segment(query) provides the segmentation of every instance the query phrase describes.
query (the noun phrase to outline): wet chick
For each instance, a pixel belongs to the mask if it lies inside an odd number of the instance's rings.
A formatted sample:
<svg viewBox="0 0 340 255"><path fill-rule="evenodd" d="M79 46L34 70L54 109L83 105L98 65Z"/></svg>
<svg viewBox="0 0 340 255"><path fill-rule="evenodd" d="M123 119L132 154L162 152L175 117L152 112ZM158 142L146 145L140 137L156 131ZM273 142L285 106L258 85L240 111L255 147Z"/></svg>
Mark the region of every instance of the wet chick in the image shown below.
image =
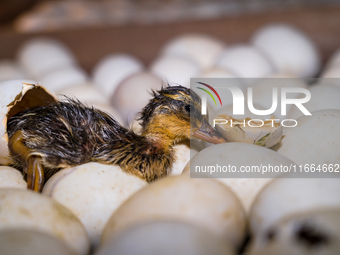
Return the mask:
<svg viewBox="0 0 340 255"><path fill-rule="evenodd" d="M58 170L90 162L96 162L108 164L117 164L125 171L136 175L150 182L156 179L167 175L175 157L173 149L174 144L184 139L196 137L214 143L226 142L209 124L206 116L201 115L201 105L200 98L189 89L181 86L175 86L165 88L153 93L154 97L142 111L140 120L143 128L142 135L137 135L132 131L123 127L112 117L106 113L91 107L87 107L79 102L71 99L60 101L50 105L23 111L9 119L7 126L9 141L9 149L12 156L27 175L28 188L36 191L40 191L45 180Z"/></svg>

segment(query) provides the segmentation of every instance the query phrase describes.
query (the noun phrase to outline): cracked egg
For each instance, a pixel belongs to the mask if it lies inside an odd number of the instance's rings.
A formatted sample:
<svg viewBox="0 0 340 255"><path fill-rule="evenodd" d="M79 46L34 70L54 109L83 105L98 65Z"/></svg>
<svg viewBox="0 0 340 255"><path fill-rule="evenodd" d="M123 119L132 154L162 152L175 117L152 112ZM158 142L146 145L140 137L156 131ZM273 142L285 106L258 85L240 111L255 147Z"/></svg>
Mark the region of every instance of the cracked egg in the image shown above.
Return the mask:
<svg viewBox="0 0 340 255"><path fill-rule="evenodd" d="M273 119L265 119L267 120L245 118L243 119L236 119L227 114L223 114L217 116L215 120L216 128L220 134L226 138L230 142L239 142L258 145L264 147L271 147L276 144L280 141L283 135L283 128L281 124L277 122Z"/></svg>
<svg viewBox="0 0 340 255"><path fill-rule="evenodd" d="M29 80L9 80L11 81L0 82L0 120L1 118L0 133L1 138L0 141L0 165L10 165L12 162L8 148L7 124L7 120L21 111L31 108L48 105L55 102L57 100L52 93L47 90L37 82Z"/></svg>

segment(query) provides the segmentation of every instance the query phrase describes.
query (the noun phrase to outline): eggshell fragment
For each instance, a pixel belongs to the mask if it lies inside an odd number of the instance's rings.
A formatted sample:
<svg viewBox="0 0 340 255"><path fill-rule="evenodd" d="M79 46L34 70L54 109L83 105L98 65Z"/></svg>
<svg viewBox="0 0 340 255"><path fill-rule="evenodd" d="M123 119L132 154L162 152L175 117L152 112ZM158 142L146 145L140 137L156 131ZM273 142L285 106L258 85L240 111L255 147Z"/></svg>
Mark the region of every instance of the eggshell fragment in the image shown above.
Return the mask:
<svg viewBox="0 0 340 255"><path fill-rule="evenodd" d="M6 131L7 127L7 119L13 116L19 112L25 109L40 106L44 106L55 102L57 100L52 93L48 91L43 87L34 81L28 80L12 80L10 81L0 82L0 118L2 125L0 125L0 165L8 165L13 163L9 153L8 146L8 139Z"/></svg>
<svg viewBox="0 0 340 255"><path fill-rule="evenodd" d="M235 119L230 116L226 114L217 116L218 119L223 120L222 124L216 124L216 128L218 132L230 142L240 142L257 145L265 147L271 147L278 143L281 139L283 135L283 126L279 123L272 120L265 120L257 119L253 120L249 118L241 119ZM226 120L229 123L225 123Z"/></svg>
<svg viewBox="0 0 340 255"><path fill-rule="evenodd" d="M278 153L266 148L250 144L233 142L215 145L204 149L191 159L189 164L185 167L184 172L190 171L190 165L192 170L191 175L194 177L218 178L216 179L231 189L237 196L240 200L247 213L257 194L265 184L272 180L272 178L282 175L280 172L272 172L268 171L263 174L261 172L257 173L252 173L250 172L240 173L241 167L248 166L252 167L269 166L289 166L294 163L294 162ZM234 166L236 170L235 174L231 172L213 173L195 173L196 166L217 166Z"/></svg>
<svg viewBox="0 0 340 255"><path fill-rule="evenodd" d="M205 69L213 66L216 59L224 49L225 45L224 43L214 38L207 35L195 34L188 34L179 36L168 42L161 50L162 54L182 56L189 58L196 62L201 69Z"/></svg>
<svg viewBox="0 0 340 255"><path fill-rule="evenodd" d="M320 66L320 55L313 41L301 31L294 27L284 24L270 24L260 29L256 32L251 40L254 46L261 50L268 58L274 66L277 72L292 74L302 78L307 78L315 76L319 70Z"/></svg>
<svg viewBox="0 0 340 255"><path fill-rule="evenodd" d="M41 76L59 68L64 68L75 65L76 63L75 59L71 52L60 42L54 39L50 38L36 38L27 42L21 47L19 52L18 57L19 62L31 77L35 79L40 79Z"/></svg>
<svg viewBox="0 0 340 255"><path fill-rule="evenodd" d="M99 62L95 67L93 73L93 77L94 83L97 88L105 97L110 98L113 94L118 85L125 79L129 76L141 71L143 68L143 64L139 60L132 56L127 54L121 53L116 54L112 54L106 57Z"/></svg>
<svg viewBox="0 0 340 255"><path fill-rule="evenodd" d="M261 234L285 218L295 214L310 213L316 211L332 209L340 209L340 179L336 173L324 173L326 178L294 178L295 174L294 173L290 173L281 178L275 179L263 188L256 198L251 208L250 215L250 224L252 233L256 235Z"/></svg>
<svg viewBox="0 0 340 255"><path fill-rule="evenodd" d="M157 221L152 221L141 224L134 225L127 229L115 235L107 241L95 255L116 255L120 254L129 255L160 255L208 255L234 255L235 253L231 245L211 233L192 225L183 222L159 220Z"/></svg>
<svg viewBox="0 0 340 255"><path fill-rule="evenodd" d="M140 112L147 104L152 97L151 90L160 90L164 84L163 81L154 75L148 72L142 72L133 75L124 80L117 88L111 100L112 104L120 113L123 118L127 120L126 124L128 124L135 118L136 114Z"/></svg>
<svg viewBox="0 0 340 255"><path fill-rule="evenodd" d="M288 254L293 255L331 255L338 254L340 250L340 210L322 210L310 213L303 213L291 216L272 226L268 232L258 235L251 245L249 252L250 255L269 255L273 254L280 255L284 255Z"/></svg>
<svg viewBox="0 0 340 255"><path fill-rule="evenodd" d="M27 184L25 180L23 178L23 174L18 170L14 168L7 166L0 166L0 188L21 188L25 189L27 188Z"/></svg>
<svg viewBox="0 0 340 255"><path fill-rule="evenodd" d="M215 180L207 179L192 179L185 175L179 176L170 176L153 183L132 196L112 215L102 235L102 245L106 245L110 240L112 236L127 228L139 223L152 220L173 220L187 222L211 232L235 246L239 246L242 242L245 232L245 217L243 209L240 203L234 194L226 187Z"/></svg>
<svg viewBox="0 0 340 255"><path fill-rule="evenodd" d="M51 235L41 232L35 230L21 229L14 229L10 230L4 230L0 232L0 239L1 255L19 255L24 254L47 255L45 254L54 255L76 255L77 253L70 249L65 243Z"/></svg>
<svg viewBox="0 0 340 255"><path fill-rule="evenodd" d="M29 190L15 189L0 189L0 230L17 229L28 229L41 231L47 233L64 241L70 247L80 255L85 255L89 250L89 241L84 227L76 216L68 209L54 200L48 197Z"/></svg>
<svg viewBox="0 0 340 255"><path fill-rule="evenodd" d="M199 71L199 67L191 60L187 58L181 56L169 55L163 55L158 58L152 63L150 68L151 72L159 77L164 80L167 80L170 85L176 84L186 86L190 85L190 78L194 77Z"/></svg>
<svg viewBox="0 0 340 255"><path fill-rule="evenodd" d="M340 110L322 110L320 111L312 112L312 116L307 116L297 119L298 125L295 127L286 129L286 133L281 142L281 145L277 151L281 154L292 160L299 165L302 164L333 164L340 163L340 139L339 135L340 129Z"/></svg>
<svg viewBox="0 0 340 255"><path fill-rule="evenodd" d="M44 75L40 78L41 83L48 89L57 93L64 89L74 86L82 84L86 82L87 78L85 71L80 68L76 66L66 66L68 67L61 68L48 73Z"/></svg>
<svg viewBox="0 0 340 255"><path fill-rule="evenodd" d="M111 215L128 197L147 184L145 181L135 176L125 173L119 166L113 165L106 165L92 162L75 167L62 170L53 175L44 186L43 193L51 197L62 204L73 212L83 223L88 233L93 246L97 246L99 242L101 234L107 222Z"/></svg>
<svg viewBox="0 0 340 255"><path fill-rule="evenodd" d="M241 45L243 44L229 47L221 53L215 65L220 68L224 68L230 71L239 77L244 78L256 78L271 74L274 71L272 66L268 59L256 48L252 46L248 45Z"/></svg>

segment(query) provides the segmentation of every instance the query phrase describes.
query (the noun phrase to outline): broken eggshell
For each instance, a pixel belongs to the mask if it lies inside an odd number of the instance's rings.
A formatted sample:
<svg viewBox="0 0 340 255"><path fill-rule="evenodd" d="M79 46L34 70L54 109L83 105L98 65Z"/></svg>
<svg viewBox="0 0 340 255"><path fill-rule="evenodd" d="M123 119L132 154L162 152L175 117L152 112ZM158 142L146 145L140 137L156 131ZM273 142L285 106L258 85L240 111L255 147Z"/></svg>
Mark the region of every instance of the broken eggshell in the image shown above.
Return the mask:
<svg viewBox="0 0 340 255"><path fill-rule="evenodd" d="M244 143L253 144L265 147L270 147L278 143L283 135L283 128L280 123L278 123L273 120L266 120L254 119L246 118L242 120L233 118L225 113L224 115L218 115L217 119L221 119L221 124L216 124L216 128L220 134L224 137L230 142L240 142Z"/></svg>
<svg viewBox="0 0 340 255"><path fill-rule="evenodd" d="M0 83L0 117L2 125L0 125L0 165L10 165L12 162L9 151L8 146L7 124L7 120L21 111L31 108L48 105L57 101L53 94L47 90L42 86L35 81L27 80L13 80Z"/></svg>

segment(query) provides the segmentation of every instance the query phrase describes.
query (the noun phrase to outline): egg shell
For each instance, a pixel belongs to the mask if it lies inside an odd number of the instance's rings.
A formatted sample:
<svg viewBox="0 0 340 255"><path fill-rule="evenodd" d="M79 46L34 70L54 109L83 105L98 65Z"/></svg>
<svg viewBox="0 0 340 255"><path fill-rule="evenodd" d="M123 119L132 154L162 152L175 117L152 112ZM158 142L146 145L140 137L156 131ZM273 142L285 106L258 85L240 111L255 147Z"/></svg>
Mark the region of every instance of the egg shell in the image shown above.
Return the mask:
<svg viewBox="0 0 340 255"><path fill-rule="evenodd" d="M84 70L83 71L80 67L74 66L65 66L67 67L59 68L45 74L45 75L41 76L40 81L46 88L52 91L57 93L61 91L70 87L79 85L85 83L87 80L87 76Z"/></svg>
<svg viewBox="0 0 340 255"><path fill-rule="evenodd" d="M277 88L277 94L278 102L280 102L281 92L281 88L302 88L307 89L307 83L303 80L298 78L290 77L287 75L275 75L267 77L258 79L254 83L252 87L252 94L253 104L261 105L265 111L271 108L273 103L273 88ZM293 104L287 104L286 109L286 115L282 115L281 109L281 105L282 104L278 103L276 109L272 114L275 118L282 119L286 119L293 107ZM298 98L305 95L299 93L295 93L289 92L287 98L291 99ZM248 89L246 95L248 97Z"/></svg>
<svg viewBox="0 0 340 255"><path fill-rule="evenodd" d="M161 51L162 54L182 56L186 57L195 61L198 66L202 69L204 69L212 67L217 58L223 50L225 46L225 44L217 39L207 35L199 34L185 34L174 38L165 45Z"/></svg>
<svg viewBox="0 0 340 255"><path fill-rule="evenodd" d="M164 84L163 81L154 75L148 72L142 72L133 75L124 80L118 87L115 92L111 100L112 105L118 110L123 118L128 121L124 124L129 124L136 116L146 105L152 97L151 90L160 90Z"/></svg>
<svg viewBox="0 0 340 255"><path fill-rule="evenodd" d="M132 196L113 214L104 230L101 241L102 245L108 243L112 235L116 234L125 229L139 223L152 220L173 220L186 222L202 228L215 234L224 240L229 242L235 246L239 246L244 238L246 225L245 216L242 206L234 194L226 187L220 183L210 179L192 179L185 175L178 176L170 176L153 183Z"/></svg>
<svg viewBox="0 0 340 255"><path fill-rule="evenodd" d="M190 166L188 163L183 172L189 172L191 166L193 170L190 174L192 178L196 177L215 178L228 187L235 193L241 202L246 212L248 212L256 196L265 184L271 181L272 179L281 175L279 172L267 172L266 174L238 173L233 174L229 173L214 174L204 173L195 174L194 170L196 166L216 166L217 163L220 166L235 166L236 170L240 170L241 166L281 166L279 165L289 166L294 163L294 162L278 153L269 149L250 144L232 142L234 143L225 143L212 146L204 149L194 156L190 161Z"/></svg>
<svg viewBox="0 0 340 255"><path fill-rule="evenodd" d="M29 190L15 189L0 189L0 231L10 229L25 229L38 230L52 235L64 241L70 247L80 255L84 255L88 253L89 249L89 240L85 229L78 218L67 208L47 196Z"/></svg>
<svg viewBox="0 0 340 255"><path fill-rule="evenodd" d="M73 55L66 46L57 40L50 38L36 38L29 41L25 43L20 49L18 55L18 60L24 69L32 78L36 79L40 79L43 75L56 69L76 64L76 61Z"/></svg>
<svg viewBox="0 0 340 255"><path fill-rule="evenodd" d="M56 99L52 93L48 91L43 87L34 81L28 80L11 80L11 81L0 82L0 118L2 125L0 125L0 165L8 165L13 163L9 153L8 146L8 139L6 131L7 127L7 119L13 116L24 109L37 107L38 106L44 106L52 103L56 101Z"/></svg>
<svg viewBox="0 0 340 255"><path fill-rule="evenodd" d="M265 147L271 147L278 143L281 139L283 135L283 127L281 124L277 123L272 120L265 121L261 120L253 120L251 123L249 118L245 119L235 119L228 115L220 115L216 118L220 118L229 121L225 124L216 124L216 130L224 137L230 142L239 142L257 145ZM234 123L231 126L231 121Z"/></svg>
<svg viewBox="0 0 340 255"><path fill-rule="evenodd" d="M340 93L340 86L329 85L329 84L324 85L321 83L308 88L311 94L311 99L307 102L302 105L312 114L316 111L330 109L340 109L340 99L339 101ZM288 118L293 119L297 119L306 115L298 108L294 105L289 113Z"/></svg>
<svg viewBox="0 0 340 255"><path fill-rule="evenodd" d="M147 184L145 181L135 176L125 173L119 166L113 165L108 165L92 162L75 167L62 170L58 172L48 180L43 189L43 193L51 197L62 204L73 212L83 223L89 235L92 246L96 247L99 242L101 234L108 220L113 212L131 195Z"/></svg>
<svg viewBox="0 0 340 255"><path fill-rule="evenodd" d="M120 254L129 255L160 255L207 255L234 255L235 253L231 245L211 233L192 225L182 222L158 220L135 225L121 232L114 236L107 242L101 248L95 255L116 255Z"/></svg>
<svg viewBox="0 0 340 255"><path fill-rule="evenodd" d="M98 89L105 97L110 98L113 94L118 85L125 79L131 75L132 75L143 70L144 68L143 64L136 58L128 54L120 53L112 54L107 56L103 59L98 62L94 68L93 73L93 80L95 85Z"/></svg>
<svg viewBox="0 0 340 255"><path fill-rule="evenodd" d="M281 145L278 149L277 152L289 158L298 164L333 164L340 163L340 150L339 152L340 140L338 134L340 131L340 110L322 110L320 111L312 112L312 116L308 116L302 117L297 120L298 124L296 127L286 129L286 133L281 141Z"/></svg>
<svg viewBox="0 0 340 255"><path fill-rule="evenodd" d="M162 55L153 62L150 67L151 72L158 76L161 79L166 80L171 85L175 84L184 86L189 87L190 82L190 78L191 78L198 74L199 70L199 66L193 61L189 59L182 56L170 55Z"/></svg>
<svg viewBox="0 0 340 255"><path fill-rule="evenodd" d="M27 188L27 184L25 180L23 178L23 174L18 170L14 168L7 166L0 166L0 188L21 188L25 189Z"/></svg>
<svg viewBox="0 0 340 255"><path fill-rule="evenodd" d="M222 52L216 62L216 67L223 68L229 70L237 76L241 78L255 78L262 77L266 75L271 74L274 70L269 60L256 48L250 45L239 44L234 46L229 47ZM250 84L252 80L247 80L246 83Z"/></svg>
<svg viewBox="0 0 340 255"><path fill-rule="evenodd" d="M256 197L250 211L250 225L252 233L257 235L262 233L285 218L300 213L308 213L321 210L336 209L340 209L340 179L336 173L325 173L326 178L294 178L295 174L294 173L290 173L283 176L286 178L279 178L275 179L266 185Z"/></svg>
<svg viewBox="0 0 340 255"><path fill-rule="evenodd" d="M77 253L70 249L65 243L51 235L41 232L33 230L23 229L15 229L11 230L4 230L0 232L0 239L1 255L11 255L15 254L17 255L24 254L47 255L45 254L54 255L62 255L60 254L69 255L76 255Z"/></svg>
<svg viewBox="0 0 340 255"><path fill-rule="evenodd" d="M329 255L338 254L340 250L340 210L322 210L310 213L303 213L291 216L272 226L268 232L258 235L251 245L249 251L248 255L272 255L270 254L283 255L287 254L294 255ZM269 241L268 239L268 233L273 234Z"/></svg>
<svg viewBox="0 0 340 255"><path fill-rule="evenodd" d="M21 69L18 64L13 61L7 60L0 60L0 82L8 80L19 79L25 78L25 74L24 73Z"/></svg>
<svg viewBox="0 0 340 255"><path fill-rule="evenodd" d="M281 72L295 75L302 78L309 78L316 75L320 68L320 55L313 41L308 36L298 29L286 24L270 24L263 27L256 32L251 40L253 45L263 52L268 58L274 66L277 72Z"/></svg>
<svg viewBox="0 0 340 255"><path fill-rule="evenodd" d="M198 151L194 148L190 148L191 145L189 140L186 140L174 145L173 149L175 154L175 161L172 166L171 169L171 175L181 175L184 168L190 159L198 153Z"/></svg>

